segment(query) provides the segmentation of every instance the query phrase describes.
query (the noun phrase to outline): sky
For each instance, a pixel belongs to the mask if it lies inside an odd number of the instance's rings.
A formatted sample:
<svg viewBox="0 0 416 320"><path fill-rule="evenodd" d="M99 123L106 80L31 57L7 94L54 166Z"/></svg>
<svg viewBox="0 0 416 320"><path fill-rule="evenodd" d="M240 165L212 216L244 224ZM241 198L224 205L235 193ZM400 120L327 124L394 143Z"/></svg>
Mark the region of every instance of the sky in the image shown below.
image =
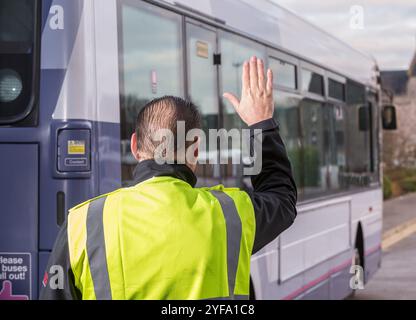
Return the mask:
<svg viewBox="0 0 416 320"><path fill-rule="evenodd" d="M377 59L381 70L390 70L407 69L416 51L416 0L271 0L302 17L354 47L373 56Z"/></svg>

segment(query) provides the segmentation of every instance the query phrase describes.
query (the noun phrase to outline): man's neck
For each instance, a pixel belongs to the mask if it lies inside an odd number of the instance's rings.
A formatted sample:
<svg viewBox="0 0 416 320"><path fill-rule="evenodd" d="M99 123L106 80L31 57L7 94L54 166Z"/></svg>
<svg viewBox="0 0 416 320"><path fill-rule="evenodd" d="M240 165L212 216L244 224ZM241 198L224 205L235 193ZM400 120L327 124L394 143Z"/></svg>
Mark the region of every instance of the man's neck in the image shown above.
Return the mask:
<svg viewBox="0 0 416 320"><path fill-rule="evenodd" d="M139 161L139 162L134 171L134 183L136 184L149 179L153 177L160 176L170 176L185 181L193 187L195 186L197 179L195 175L191 169L187 165L183 164L159 164L153 159L147 159Z"/></svg>

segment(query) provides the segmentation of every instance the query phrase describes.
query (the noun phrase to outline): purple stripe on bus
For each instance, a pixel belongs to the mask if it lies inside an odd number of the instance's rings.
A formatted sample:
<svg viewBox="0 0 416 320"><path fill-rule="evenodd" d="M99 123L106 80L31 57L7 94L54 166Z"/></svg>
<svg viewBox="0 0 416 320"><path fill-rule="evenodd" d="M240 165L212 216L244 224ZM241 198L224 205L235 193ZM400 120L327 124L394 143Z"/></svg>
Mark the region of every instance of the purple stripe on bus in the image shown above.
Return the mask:
<svg viewBox="0 0 416 320"><path fill-rule="evenodd" d="M332 275L340 271L349 266L351 266L352 260L348 259L341 264L331 269L327 272L319 277L310 282L281 299L284 300L291 300L293 299L310 288L329 278ZM379 244L369 249L365 252L365 256L367 256L381 249L381 244Z"/></svg>

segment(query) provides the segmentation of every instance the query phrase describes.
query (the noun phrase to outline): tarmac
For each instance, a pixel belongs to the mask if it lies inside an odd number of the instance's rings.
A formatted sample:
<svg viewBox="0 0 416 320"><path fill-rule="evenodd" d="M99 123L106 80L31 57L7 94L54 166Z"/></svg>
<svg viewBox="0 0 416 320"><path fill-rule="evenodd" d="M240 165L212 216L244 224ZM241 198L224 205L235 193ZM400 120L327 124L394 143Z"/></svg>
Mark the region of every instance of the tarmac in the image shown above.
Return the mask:
<svg viewBox="0 0 416 320"><path fill-rule="evenodd" d="M352 299L357 300L412 300L416 299L416 193L414 193L384 202L383 219L383 241L382 245L383 249L382 266L375 275L365 286L363 290L358 290Z"/></svg>

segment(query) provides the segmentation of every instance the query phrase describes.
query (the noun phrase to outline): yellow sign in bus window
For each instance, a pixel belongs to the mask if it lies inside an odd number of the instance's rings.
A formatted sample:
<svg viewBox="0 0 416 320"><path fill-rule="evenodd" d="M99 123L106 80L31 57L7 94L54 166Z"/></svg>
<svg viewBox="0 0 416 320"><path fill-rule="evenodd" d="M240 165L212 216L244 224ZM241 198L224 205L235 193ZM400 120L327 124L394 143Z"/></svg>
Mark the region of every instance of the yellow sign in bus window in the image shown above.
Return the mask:
<svg viewBox="0 0 416 320"><path fill-rule="evenodd" d="M68 140L68 152L67 152L70 156L71 154L73 155L77 154L78 155L84 155L85 153L85 141L83 140Z"/></svg>
<svg viewBox="0 0 416 320"><path fill-rule="evenodd" d="M209 56L209 48L208 43L200 41L196 41L196 48L197 56L204 58L208 58Z"/></svg>

